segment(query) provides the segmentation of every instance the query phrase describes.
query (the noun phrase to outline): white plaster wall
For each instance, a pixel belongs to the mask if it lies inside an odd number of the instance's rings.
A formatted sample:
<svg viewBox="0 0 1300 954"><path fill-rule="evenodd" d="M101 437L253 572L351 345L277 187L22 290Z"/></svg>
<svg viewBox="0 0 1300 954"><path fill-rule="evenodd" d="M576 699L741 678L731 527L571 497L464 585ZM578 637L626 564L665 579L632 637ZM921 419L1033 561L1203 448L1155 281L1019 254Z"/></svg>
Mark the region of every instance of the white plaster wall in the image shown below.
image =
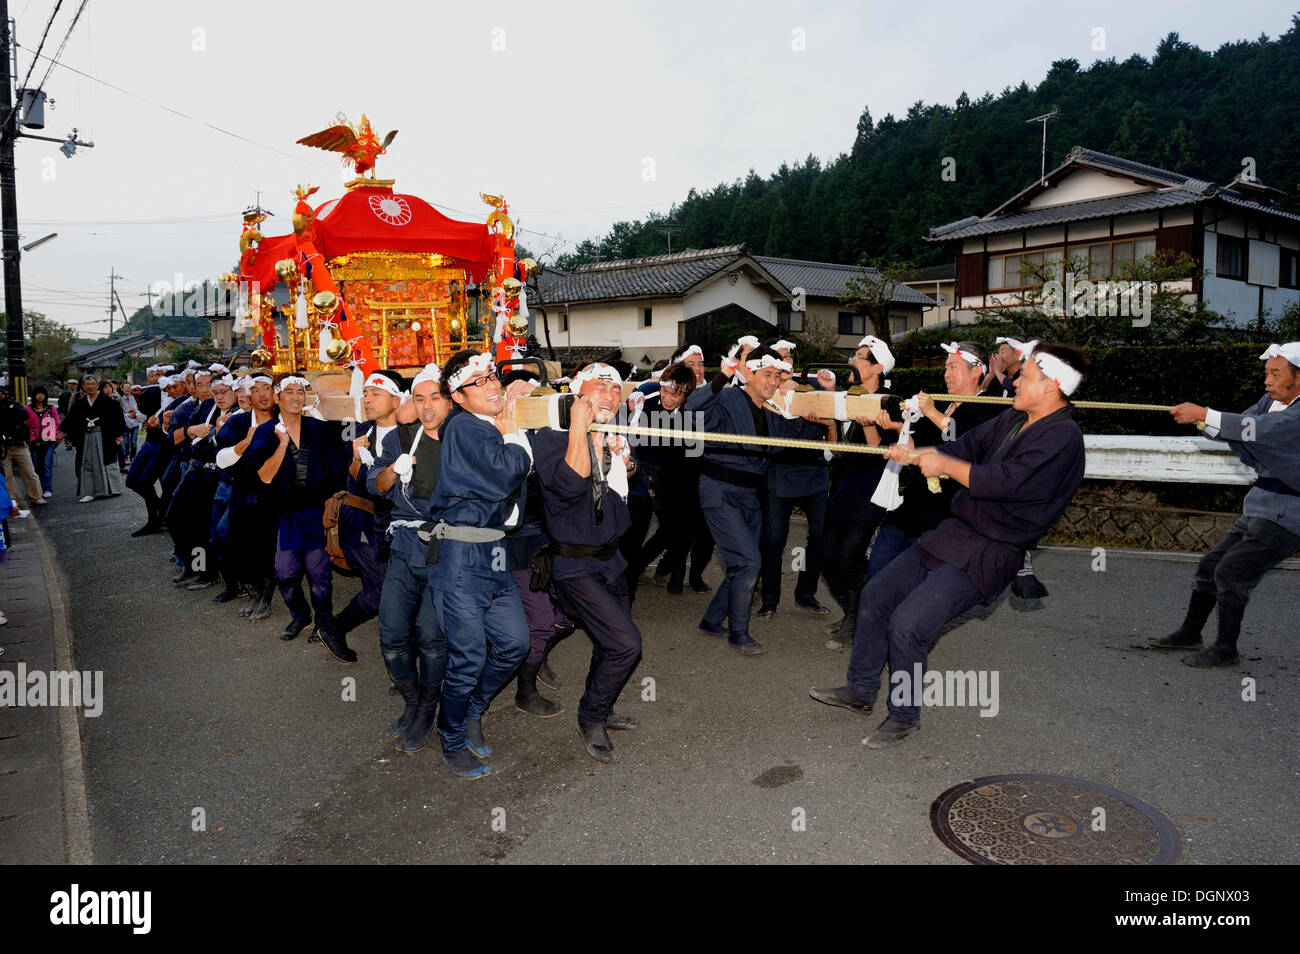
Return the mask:
<svg viewBox="0 0 1300 954"><path fill-rule="evenodd" d="M1029 201L1028 208L1046 207L1110 196L1149 191L1150 187L1129 180L1106 175L1089 169L1081 169L1072 173L1053 186L1047 189Z"/></svg>
<svg viewBox="0 0 1300 954"><path fill-rule="evenodd" d="M756 286L745 269L740 269L738 282L733 286L728 281L727 274L721 273L686 296L683 305L683 318L688 319L724 306L735 303L774 325L777 321L777 307L769 290Z"/></svg>

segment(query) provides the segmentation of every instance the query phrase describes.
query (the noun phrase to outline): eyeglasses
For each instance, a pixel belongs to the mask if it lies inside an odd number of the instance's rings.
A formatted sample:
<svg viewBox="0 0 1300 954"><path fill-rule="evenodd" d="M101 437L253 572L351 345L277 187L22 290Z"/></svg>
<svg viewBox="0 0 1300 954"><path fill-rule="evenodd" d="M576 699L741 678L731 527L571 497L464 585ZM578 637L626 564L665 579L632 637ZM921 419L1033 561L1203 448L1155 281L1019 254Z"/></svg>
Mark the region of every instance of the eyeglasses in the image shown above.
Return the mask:
<svg viewBox="0 0 1300 954"><path fill-rule="evenodd" d="M486 373L483 377L477 380L466 382L465 387L480 387L490 382L500 380L500 376L498 372L494 370Z"/></svg>

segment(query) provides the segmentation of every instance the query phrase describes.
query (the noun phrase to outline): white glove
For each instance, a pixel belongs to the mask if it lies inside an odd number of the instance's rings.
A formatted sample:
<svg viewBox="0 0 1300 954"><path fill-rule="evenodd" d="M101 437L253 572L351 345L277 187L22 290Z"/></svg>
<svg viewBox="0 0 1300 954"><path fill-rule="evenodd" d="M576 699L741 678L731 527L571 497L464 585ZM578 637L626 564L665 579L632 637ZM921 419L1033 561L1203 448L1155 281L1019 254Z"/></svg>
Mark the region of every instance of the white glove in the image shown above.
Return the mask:
<svg viewBox="0 0 1300 954"><path fill-rule="evenodd" d="M363 447L358 449L360 461L365 467L370 468L374 466L375 460L374 456L368 448Z"/></svg>
<svg viewBox="0 0 1300 954"><path fill-rule="evenodd" d="M277 422L274 429L277 432L287 434L288 432L286 426L281 422Z"/></svg>
<svg viewBox="0 0 1300 954"><path fill-rule="evenodd" d="M403 453L393 462L392 467L395 473L402 478L409 478L413 471L413 459L409 453Z"/></svg>

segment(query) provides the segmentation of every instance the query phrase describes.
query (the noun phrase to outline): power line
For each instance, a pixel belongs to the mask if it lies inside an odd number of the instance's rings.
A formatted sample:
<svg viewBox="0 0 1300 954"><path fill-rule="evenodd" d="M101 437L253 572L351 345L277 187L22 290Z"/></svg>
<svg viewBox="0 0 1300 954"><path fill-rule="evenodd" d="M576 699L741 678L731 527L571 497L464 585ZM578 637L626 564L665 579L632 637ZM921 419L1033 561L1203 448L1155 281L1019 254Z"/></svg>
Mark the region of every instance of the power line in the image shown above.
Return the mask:
<svg viewBox="0 0 1300 954"><path fill-rule="evenodd" d="M37 90L43 89L45 84L48 80L54 64L62 54L73 31L82 13L85 9L89 0L82 0L81 4L74 16L63 39L50 62Z"/></svg>
<svg viewBox="0 0 1300 954"><path fill-rule="evenodd" d="M50 16L43 32L34 57L25 76L20 88L26 88L36 64L36 58L40 57L45 42L62 3L62 0L57 0L55 7ZM16 102L13 109L17 108Z"/></svg>
<svg viewBox="0 0 1300 954"><path fill-rule="evenodd" d="M322 169L329 168L323 165L283 151L203 120L167 105L132 92L122 87L46 56L51 63L90 80L191 122L204 126L214 131L260 148L265 149L296 161Z"/></svg>

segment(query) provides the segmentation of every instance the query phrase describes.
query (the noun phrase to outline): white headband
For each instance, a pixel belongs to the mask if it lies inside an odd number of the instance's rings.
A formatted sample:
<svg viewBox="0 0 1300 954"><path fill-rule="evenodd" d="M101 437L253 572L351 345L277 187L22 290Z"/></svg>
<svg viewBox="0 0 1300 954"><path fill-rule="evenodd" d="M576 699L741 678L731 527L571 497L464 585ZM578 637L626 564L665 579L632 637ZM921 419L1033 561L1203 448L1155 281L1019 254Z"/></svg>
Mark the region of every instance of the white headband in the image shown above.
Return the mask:
<svg viewBox="0 0 1300 954"><path fill-rule="evenodd" d="M792 342L783 339L778 341L771 345L773 350L779 351L784 349L791 351L796 350L796 344Z"/></svg>
<svg viewBox="0 0 1300 954"><path fill-rule="evenodd" d="M149 366L146 370L146 374L151 373L158 372L163 370L162 366L157 364Z"/></svg>
<svg viewBox="0 0 1300 954"><path fill-rule="evenodd" d="M766 367L774 367L782 371L791 371L792 367L791 363L787 361L781 360L769 354L765 354L760 358L745 361L746 367L748 371L756 371Z"/></svg>
<svg viewBox="0 0 1300 954"><path fill-rule="evenodd" d="M1046 377L1057 384L1062 394L1069 398L1082 382L1082 374L1062 360L1051 354L1031 350L1028 355L1038 366ZM1026 347L1036 346L1038 342L1026 343Z"/></svg>
<svg viewBox="0 0 1300 954"><path fill-rule="evenodd" d="M176 382L176 380L165 375L158 379L157 384L162 390L173 386Z"/></svg>
<svg viewBox="0 0 1300 954"><path fill-rule="evenodd" d="M399 385L389 377L376 371L366 378L363 387L368 388L372 387L381 389L393 396L400 398L403 396L403 392Z"/></svg>
<svg viewBox="0 0 1300 954"><path fill-rule="evenodd" d="M220 384L232 389L238 386L238 380L228 373L213 382L213 386Z"/></svg>
<svg viewBox="0 0 1300 954"><path fill-rule="evenodd" d="M887 344L880 339L872 335L867 335L859 341L858 348L867 347L874 358L882 367L886 375L895 367L895 359Z"/></svg>
<svg viewBox="0 0 1300 954"><path fill-rule="evenodd" d="M753 349L760 347L759 339L755 336L751 335L747 335L739 338L729 351L727 356L732 357L736 357L745 346Z"/></svg>
<svg viewBox="0 0 1300 954"><path fill-rule="evenodd" d="M699 355L703 360L703 352L699 345L692 345L684 350L678 358L678 362L683 362L692 355Z"/></svg>
<svg viewBox="0 0 1300 954"><path fill-rule="evenodd" d="M457 390L474 375L494 370L495 366L490 355L486 353L480 353L474 355L458 370L449 377L447 382L449 390L453 392Z"/></svg>
<svg viewBox="0 0 1300 954"><path fill-rule="evenodd" d="M997 337L994 343L999 344L1005 343L1011 346L1014 351L1023 359L1032 349L1033 345L1037 343L1037 341L1026 343L1010 337Z"/></svg>
<svg viewBox="0 0 1300 954"><path fill-rule="evenodd" d="M413 393L416 386L422 383L430 381L437 383L441 381L441 369L435 364L428 364L415 376L411 383L411 392Z"/></svg>
<svg viewBox="0 0 1300 954"><path fill-rule="evenodd" d="M1277 356L1285 357L1292 366L1300 367L1300 340L1283 344L1273 343L1259 356L1260 360L1268 360Z"/></svg>
<svg viewBox="0 0 1300 954"><path fill-rule="evenodd" d="M963 350L957 342L954 342L940 345L948 354L957 354L966 361L969 365L979 367L982 372L987 372L987 366L979 357L968 351Z"/></svg>
<svg viewBox="0 0 1300 954"><path fill-rule="evenodd" d="M570 385L570 391L579 391L583 383L593 380L598 380L622 385L622 379L620 373L614 367L598 362L593 362L575 375Z"/></svg>
<svg viewBox="0 0 1300 954"><path fill-rule="evenodd" d="M219 363L213 363L208 368L209 371L214 373L219 372L225 375L230 375L230 369L223 364Z"/></svg>
<svg viewBox="0 0 1300 954"><path fill-rule="evenodd" d="M186 366L187 370L200 370L203 366L196 360L192 359L188 361Z"/></svg>
<svg viewBox="0 0 1300 954"><path fill-rule="evenodd" d="M262 384L273 385L273 379L267 375L259 374L255 374L247 377L243 379L246 388L251 391L252 387L258 384Z"/></svg>
<svg viewBox="0 0 1300 954"><path fill-rule="evenodd" d="M305 391L310 387L310 383L304 378L299 376L291 375L282 379L279 384L275 386L275 392L277 395L284 391L288 386L298 385Z"/></svg>

